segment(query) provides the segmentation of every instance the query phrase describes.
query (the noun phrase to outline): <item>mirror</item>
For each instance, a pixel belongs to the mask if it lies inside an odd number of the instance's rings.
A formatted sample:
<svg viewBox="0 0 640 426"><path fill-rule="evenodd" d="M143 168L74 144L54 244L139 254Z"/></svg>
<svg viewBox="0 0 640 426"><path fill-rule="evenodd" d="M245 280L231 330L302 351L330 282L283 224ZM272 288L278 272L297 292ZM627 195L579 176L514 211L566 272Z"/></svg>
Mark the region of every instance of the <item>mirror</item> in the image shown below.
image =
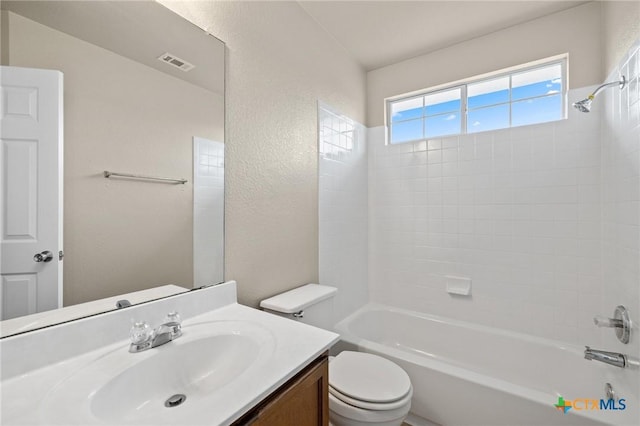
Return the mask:
<svg viewBox="0 0 640 426"><path fill-rule="evenodd" d="M1 105L2 147L0 182L2 190L2 276L0 298L2 336L113 309L119 299L139 303L223 281L224 144L224 43L154 1L3 1L1 26L2 101ZM47 233L56 234L48 244Z"/></svg>

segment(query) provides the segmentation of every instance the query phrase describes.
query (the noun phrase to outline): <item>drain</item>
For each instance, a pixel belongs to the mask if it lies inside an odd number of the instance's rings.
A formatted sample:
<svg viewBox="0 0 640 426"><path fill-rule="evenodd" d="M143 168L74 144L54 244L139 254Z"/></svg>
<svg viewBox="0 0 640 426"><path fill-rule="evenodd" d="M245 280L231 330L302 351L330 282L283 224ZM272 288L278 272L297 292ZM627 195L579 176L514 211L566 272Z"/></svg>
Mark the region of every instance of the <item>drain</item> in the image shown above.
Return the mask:
<svg viewBox="0 0 640 426"><path fill-rule="evenodd" d="M175 394L167 399L164 403L165 407L172 408L181 405L185 400L186 402L186 395L182 394Z"/></svg>

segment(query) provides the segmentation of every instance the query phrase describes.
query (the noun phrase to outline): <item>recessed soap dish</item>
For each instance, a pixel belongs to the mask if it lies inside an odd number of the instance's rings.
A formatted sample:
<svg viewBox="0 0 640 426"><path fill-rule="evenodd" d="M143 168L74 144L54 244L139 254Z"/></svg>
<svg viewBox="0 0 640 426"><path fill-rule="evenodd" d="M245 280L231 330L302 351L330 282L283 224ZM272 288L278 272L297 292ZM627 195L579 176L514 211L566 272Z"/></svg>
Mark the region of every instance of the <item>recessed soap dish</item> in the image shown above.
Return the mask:
<svg viewBox="0 0 640 426"><path fill-rule="evenodd" d="M468 296L471 294L471 278L466 277L452 276L445 276L446 282L446 291L450 294Z"/></svg>

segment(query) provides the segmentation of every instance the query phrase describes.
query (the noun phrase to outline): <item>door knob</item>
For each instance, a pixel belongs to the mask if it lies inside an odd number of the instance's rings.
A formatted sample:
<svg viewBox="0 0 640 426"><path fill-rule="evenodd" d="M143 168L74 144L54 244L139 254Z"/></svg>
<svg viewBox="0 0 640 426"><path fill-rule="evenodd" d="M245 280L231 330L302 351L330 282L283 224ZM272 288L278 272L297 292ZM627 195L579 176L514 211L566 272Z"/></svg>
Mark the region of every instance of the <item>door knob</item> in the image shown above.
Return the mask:
<svg viewBox="0 0 640 426"><path fill-rule="evenodd" d="M33 260L38 263L43 262L49 262L53 259L53 255L52 252L48 251L43 251L40 253L36 253L38 254L34 255Z"/></svg>

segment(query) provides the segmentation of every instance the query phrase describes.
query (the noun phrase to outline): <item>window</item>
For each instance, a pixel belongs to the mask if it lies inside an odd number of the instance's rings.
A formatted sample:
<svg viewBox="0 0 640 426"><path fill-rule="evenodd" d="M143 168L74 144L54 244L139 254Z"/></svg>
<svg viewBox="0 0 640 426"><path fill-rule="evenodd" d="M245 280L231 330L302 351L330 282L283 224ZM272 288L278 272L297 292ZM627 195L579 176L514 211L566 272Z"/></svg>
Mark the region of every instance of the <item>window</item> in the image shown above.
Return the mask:
<svg viewBox="0 0 640 426"><path fill-rule="evenodd" d="M387 119L390 143L401 143L445 136L486 131L558 120L564 118L565 59L525 68L484 79L473 80L443 89L391 100L387 100Z"/></svg>

